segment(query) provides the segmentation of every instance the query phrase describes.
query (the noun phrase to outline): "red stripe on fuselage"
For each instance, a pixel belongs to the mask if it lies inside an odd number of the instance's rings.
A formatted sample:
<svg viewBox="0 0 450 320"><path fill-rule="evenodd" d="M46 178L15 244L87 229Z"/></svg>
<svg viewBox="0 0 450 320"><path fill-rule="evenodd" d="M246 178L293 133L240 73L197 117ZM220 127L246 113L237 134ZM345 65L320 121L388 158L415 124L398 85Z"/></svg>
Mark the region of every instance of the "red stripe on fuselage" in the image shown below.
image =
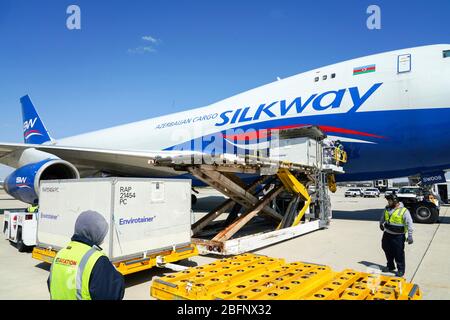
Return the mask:
<svg viewBox="0 0 450 320"><path fill-rule="evenodd" d="M308 125L303 124L299 125L298 124L294 125L289 125L268 129L264 129L253 131L248 132L250 133L234 134L229 135L223 134L223 138L238 140L244 140L261 139L266 138L270 136L270 130L281 130L297 128L303 127ZM341 133L346 134L363 136L384 139L385 137L374 134L348 129L329 126L317 125L321 130L328 133L332 132L333 133Z"/></svg>
<svg viewBox="0 0 450 320"><path fill-rule="evenodd" d="M385 137L369 133L354 130L342 128L335 127L331 126L317 125L322 131L327 132L332 132L348 134L364 136L372 137L377 138L385 138ZM291 125L283 126L271 129L286 129L297 128L306 126L308 125L303 124L301 125Z"/></svg>
<svg viewBox="0 0 450 320"><path fill-rule="evenodd" d="M318 126L322 131L327 132L332 132L348 134L364 136L377 138L384 139L385 137L369 133L363 132L358 131L349 129L333 127L331 126L319 126L321 125Z"/></svg>

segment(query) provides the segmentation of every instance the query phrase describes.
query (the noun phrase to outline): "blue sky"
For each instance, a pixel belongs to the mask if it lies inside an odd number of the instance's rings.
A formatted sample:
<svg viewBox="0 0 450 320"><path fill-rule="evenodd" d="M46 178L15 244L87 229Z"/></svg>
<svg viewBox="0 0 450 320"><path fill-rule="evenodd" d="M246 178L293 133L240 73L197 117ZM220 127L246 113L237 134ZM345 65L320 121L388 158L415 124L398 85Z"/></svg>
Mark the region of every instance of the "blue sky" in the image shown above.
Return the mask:
<svg viewBox="0 0 450 320"><path fill-rule="evenodd" d="M211 1L146 1L42 0L38 1L0 0L0 142L22 142L21 120L19 98L28 93L37 107L52 136L58 138L205 105L274 80L335 62L379 52L421 45L450 42L450 29L448 23L450 1L367 1L361 0L339 1ZM71 3L81 7L81 30L67 30L66 25L66 9ZM381 30L369 30L366 26L366 9L372 3L381 7ZM0 167L0 177L5 170Z"/></svg>

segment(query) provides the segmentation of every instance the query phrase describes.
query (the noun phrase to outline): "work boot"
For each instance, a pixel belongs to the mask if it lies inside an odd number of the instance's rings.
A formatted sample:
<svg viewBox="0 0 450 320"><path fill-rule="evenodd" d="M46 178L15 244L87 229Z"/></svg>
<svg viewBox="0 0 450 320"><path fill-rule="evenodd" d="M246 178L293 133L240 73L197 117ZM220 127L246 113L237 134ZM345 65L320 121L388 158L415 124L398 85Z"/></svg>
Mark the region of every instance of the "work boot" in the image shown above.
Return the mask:
<svg viewBox="0 0 450 320"><path fill-rule="evenodd" d="M382 272L389 273L395 273L396 269L394 268L392 268L392 269L386 266L387 267L383 267L382 270Z"/></svg>

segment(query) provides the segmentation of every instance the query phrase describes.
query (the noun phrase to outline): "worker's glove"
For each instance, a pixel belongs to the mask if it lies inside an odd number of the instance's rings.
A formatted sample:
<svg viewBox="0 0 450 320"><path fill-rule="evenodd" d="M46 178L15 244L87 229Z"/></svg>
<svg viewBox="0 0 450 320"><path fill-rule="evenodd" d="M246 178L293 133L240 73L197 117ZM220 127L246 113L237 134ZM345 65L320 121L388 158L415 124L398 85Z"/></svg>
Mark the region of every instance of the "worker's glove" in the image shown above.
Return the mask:
<svg viewBox="0 0 450 320"><path fill-rule="evenodd" d="M407 242L409 243L407 244L411 244L409 245L413 244L413 237L412 236L408 236Z"/></svg>
<svg viewBox="0 0 450 320"><path fill-rule="evenodd" d="M385 229L383 224L380 223L380 226L379 224L381 231L385 231L383 230Z"/></svg>

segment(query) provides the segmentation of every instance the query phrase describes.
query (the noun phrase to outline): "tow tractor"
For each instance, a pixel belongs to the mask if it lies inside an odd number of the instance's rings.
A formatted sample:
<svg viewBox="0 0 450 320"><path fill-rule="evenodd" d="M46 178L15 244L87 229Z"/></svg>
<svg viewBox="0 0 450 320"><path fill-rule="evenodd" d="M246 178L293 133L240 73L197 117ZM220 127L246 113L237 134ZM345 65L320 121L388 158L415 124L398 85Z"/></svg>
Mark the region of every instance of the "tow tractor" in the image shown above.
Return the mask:
<svg viewBox="0 0 450 320"><path fill-rule="evenodd" d="M9 211L5 210L4 212L3 229L2 227L3 233L6 239L15 244L19 252L25 252L31 250L36 244L37 220L36 214L26 212L23 210L13 210Z"/></svg>
<svg viewBox="0 0 450 320"><path fill-rule="evenodd" d="M437 222L439 215L440 206L438 201L433 197L431 193L427 192L424 188L417 186L406 186L399 189L396 194L399 199L410 212L414 222L421 223L426 223L431 224Z"/></svg>

